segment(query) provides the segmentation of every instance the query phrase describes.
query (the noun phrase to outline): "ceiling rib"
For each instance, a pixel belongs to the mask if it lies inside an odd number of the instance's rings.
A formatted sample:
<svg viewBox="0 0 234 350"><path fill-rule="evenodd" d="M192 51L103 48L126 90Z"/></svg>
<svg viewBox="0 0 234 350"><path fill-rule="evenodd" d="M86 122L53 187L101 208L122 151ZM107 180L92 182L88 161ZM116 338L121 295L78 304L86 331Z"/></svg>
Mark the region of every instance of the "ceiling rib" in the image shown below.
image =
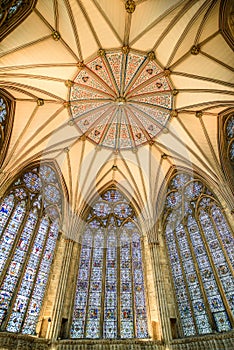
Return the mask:
<svg viewBox="0 0 234 350"><path fill-rule="evenodd" d="M211 4L207 10L202 20L198 29L197 34L194 41L194 45L197 45L199 42L199 40L203 31L204 31L205 26L211 12L218 2L218 0L213 0Z"/></svg>
<svg viewBox="0 0 234 350"><path fill-rule="evenodd" d="M230 66L221 61L207 53L201 50L200 53L211 60L221 65L231 71L234 72L234 68L233 68Z"/></svg>
<svg viewBox="0 0 234 350"><path fill-rule="evenodd" d="M167 68L171 70L186 59L190 54L191 56L191 51L188 51L169 67ZM213 38L219 34L219 31L218 31L214 33L209 37L199 44L199 53L201 52L200 47Z"/></svg>
<svg viewBox="0 0 234 350"><path fill-rule="evenodd" d="M84 59L82 53L81 45L80 42L77 28L73 13L71 8L69 0L64 0L64 1L69 18L70 19L73 32L77 48L79 59L81 61L85 60Z"/></svg>
<svg viewBox="0 0 234 350"><path fill-rule="evenodd" d="M54 14L54 26L56 31L59 31L59 15L58 6L58 2L57 0L53 0Z"/></svg>
<svg viewBox="0 0 234 350"><path fill-rule="evenodd" d="M218 173L220 179L225 180L225 177L221 167L221 165L218 160L215 152L211 141L206 127L203 120L203 116L200 118L199 119L200 123L205 137L209 147L211 154L216 165L216 170Z"/></svg>
<svg viewBox="0 0 234 350"><path fill-rule="evenodd" d="M86 20L92 33L98 47L101 48L102 48L102 47L101 43L93 26L91 21L85 8L80 0L76 0Z"/></svg>
<svg viewBox="0 0 234 350"><path fill-rule="evenodd" d="M221 84L219 85L227 86L231 88L234 88L234 84L233 84L229 82L223 81L216 79L203 76L200 76L184 72L179 72L173 71L172 74L173 75L183 76L189 78L201 80L208 81L214 83Z"/></svg>
<svg viewBox="0 0 234 350"><path fill-rule="evenodd" d="M152 48L152 51L155 51L162 41L170 31L177 22L183 17L184 13L186 13L197 1L197 0L195 1L187 1L185 5L174 18L173 18L165 29L159 37L155 43Z"/></svg>
<svg viewBox="0 0 234 350"><path fill-rule="evenodd" d="M57 38L53 40L55 40L59 42L57 43L61 42L63 45L73 57L78 63L79 59L75 52L72 49L61 36L59 32L57 34ZM49 36L52 40L53 37L53 34L55 31L53 27L51 25L40 12L36 8L35 11L36 12L38 16L51 31L51 35Z"/></svg>
<svg viewBox="0 0 234 350"><path fill-rule="evenodd" d="M51 39L51 35L49 34L50 35L43 36L43 37L33 41L27 43L14 48L8 51L6 51L1 54L0 53L0 58L2 58L8 55L16 52L31 46L42 42L48 39Z"/></svg>
<svg viewBox="0 0 234 350"><path fill-rule="evenodd" d="M122 41L120 37L112 24L108 17L105 13L102 8L97 1L98 0L92 0L94 4L110 28L116 38L119 42L120 45L122 45Z"/></svg>
<svg viewBox="0 0 234 350"><path fill-rule="evenodd" d="M207 1L203 3L203 4L195 13L191 19L188 23L183 31L174 47L170 56L166 64L166 67L169 67L171 64L175 56L178 49L182 43L184 39L188 33L190 29L191 29L195 22L204 11L209 4L211 0L207 0Z"/></svg>
<svg viewBox="0 0 234 350"><path fill-rule="evenodd" d="M185 112L187 108L193 108L198 107L198 109L199 110L203 111L203 109L201 108L199 108L200 107L209 105L210 107L208 108L214 108L214 105L217 104L221 104L225 106L225 105L229 105L229 104L233 105L233 100L219 100L213 101L213 100L211 101L198 103L189 105L182 107L177 108L177 111L181 111Z"/></svg>
<svg viewBox="0 0 234 350"><path fill-rule="evenodd" d="M64 102L64 100L60 97L51 93L51 92L37 88L33 86L28 85L14 82L6 81L0 81L0 85L2 85L6 87L7 88L12 86L22 88L23 91L26 91L24 90L25 88L27 89L50 96L51 97L56 99L54 100L57 100L61 102Z"/></svg>
<svg viewBox="0 0 234 350"><path fill-rule="evenodd" d="M183 3L189 0L183 0L181 1L180 1L173 6L171 7L158 17L154 22L149 25L139 34L131 41L129 45L130 47L134 45L138 40L153 28L160 22L168 15L172 12ZM146 1L148 0L144 0Z"/></svg>
<svg viewBox="0 0 234 350"><path fill-rule="evenodd" d="M76 183L74 195L75 200L77 198L78 198L78 192L79 188L80 180L82 165L84 157L85 151L85 146L86 144L85 139L80 138L79 140L82 144L81 149L81 153L78 167L77 171L77 175L75 183ZM78 211L77 200L74 201L74 211Z"/></svg>

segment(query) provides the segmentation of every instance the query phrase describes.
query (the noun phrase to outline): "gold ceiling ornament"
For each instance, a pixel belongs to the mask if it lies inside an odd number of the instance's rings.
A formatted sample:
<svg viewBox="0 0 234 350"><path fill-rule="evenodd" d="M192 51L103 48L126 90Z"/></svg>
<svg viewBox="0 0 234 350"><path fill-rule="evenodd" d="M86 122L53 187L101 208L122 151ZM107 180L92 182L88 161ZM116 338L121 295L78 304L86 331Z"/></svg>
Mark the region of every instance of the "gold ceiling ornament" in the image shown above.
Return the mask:
<svg viewBox="0 0 234 350"><path fill-rule="evenodd" d="M165 76L168 76L166 77L170 76L171 72L171 70L169 69L165 69L164 72Z"/></svg>
<svg viewBox="0 0 234 350"><path fill-rule="evenodd" d="M178 115L178 111L177 110L173 110L170 112L170 116L173 117L177 117Z"/></svg>
<svg viewBox="0 0 234 350"><path fill-rule="evenodd" d="M198 55L200 52L200 46L198 45L193 45L190 52L191 52L192 55Z"/></svg>
<svg viewBox="0 0 234 350"><path fill-rule="evenodd" d="M38 98L37 101L37 106L43 106L44 104L44 100L40 98Z"/></svg>
<svg viewBox="0 0 234 350"><path fill-rule="evenodd" d="M84 134L80 137L81 141L86 141L87 138L85 134Z"/></svg>
<svg viewBox="0 0 234 350"><path fill-rule="evenodd" d="M162 160L163 159L164 160L168 158L168 155L164 153L161 155Z"/></svg>
<svg viewBox="0 0 234 350"><path fill-rule="evenodd" d="M149 59L150 60L155 60L156 56L155 57L155 52L154 51L150 51L150 53L149 51L147 55Z"/></svg>
<svg viewBox="0 0 234 350"><path fill-rule="evenodd" d="M69 147L65 147L63 151L65 152L63 153L69 153L70 150Z"/></svg>
<svg viewBox="0 0 234 350"><path fill-rule="evenodd" d="M105 50L101 48L98 50L98 56L99 56L103 57L105 54Z"/></svg>
<svg viewBox="0 0 234 350"><path fill-rule="evenodd" d="M84 66L84 62L82 61L78 61L80 62L77 62L76 66L80 69L82 69Z"/></svg>
<svg viewBox="0 0 234 350"><path fill-rule="evenodd" d="M122 51L124 54L128 54L130 51L130 50L129 46L124 46L122 47Z"/></svg>
<svg viewBox="0 0 234 350"><path fill-rule="evenodd" d="M52 34L52 38L56 41L60 40L61 36L59 32L57 31L53 31Z"/></svg>
<svg viewBox="0 0 234 350"><path fill-rule="evenodd" d="M201 111L196 111L195 115L197 118L201 118L203 116L203 112Z"/></svg>
<svg viewBox="0 0 234 350"><path fill-rule="evenodd" d="M135 11L136 5L134 0L127 0L125 4L125 8L128 13L131 14Z"/></svg>
<svg viewBox="0 0 234 350"><path fill-rule="evenodd" d="M70 101L64 101L63 105L65 108L69 108L71 104Z"/></svg>
<svg viewBox="0 0 234 350"><path fill-rule="evenodd" d="M71 88L74 84L74 82L70 80L66 80L65 82L65 86L69 88Z"/></svg>
<svg viewBox="0 0 234 350"><path fill-rule="evenodd" d="M173 92L172 93L174 96L178 94L180 92L176 89L175 89L171 91Z"/></svg>
<svg viewBox="0 0 234 350"><path fill-rule="evenodd" d="M72 119L68 121L68 125L73 126L74 124L74 120Z"/></svg>

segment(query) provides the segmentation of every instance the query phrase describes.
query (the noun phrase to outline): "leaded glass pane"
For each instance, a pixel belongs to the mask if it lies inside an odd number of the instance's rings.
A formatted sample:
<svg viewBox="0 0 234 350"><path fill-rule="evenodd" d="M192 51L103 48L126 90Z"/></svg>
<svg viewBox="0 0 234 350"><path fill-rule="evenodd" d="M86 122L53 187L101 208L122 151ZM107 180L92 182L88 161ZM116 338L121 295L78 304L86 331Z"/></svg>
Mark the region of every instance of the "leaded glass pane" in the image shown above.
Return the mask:
<svg viewBox="0 0 234 350"><path fill-rule="evenodd" d="M83 237L80 257L73 317L71 331L71 338L107 338L111 339L118 338L148 338L144 285L140 236L136 227L137 221L133 208L119 191L110 188L93 205L87 217L87 222Z"/></svg>
<svg viewBox="0 0 234 350"><path fill-rule="evenodd" d="M231 167L232 167L234 171L234 115L232 112L226 119L225 124L225 128L224 133L226 148L226 155L227 159L229 159Z"/></svg>
<svg viewBox="0 0 234 350"><path fill-rule="evenodd" d="M41 170L36 166L32 169L23 173L12 185L7 195L3 198L2 205L1 218L4 226L2 232L0 250L0 271L5 273L0 288L0 323L2 323L2 329L11 332L22 332L28 334L35 334L39 313L41 308L57 238L59 227L59 213L61 210L61 191L57 176L50 166L42 165ZM51 189L44 194L44 190L51 185ZM54 205L50 205L49 201L54 203Z"/></svg>
<svg viewBox="0 0 234 350"><path fill-rule="evenodd" d="M201 181L183 173L177 173L171 181L169 187L165 205L165 214L167 215L165 223L165 233L172 273L175 292L182 329L184 336L211 333L215 330L221 332L230 330L231 326L227 311L227 304L230 311L233 310L233 276L231 272L231 264L233 264L233 236L224 216L221 211L217 201L213 195ZM178 209L180 204L183 210Z"/></svg>

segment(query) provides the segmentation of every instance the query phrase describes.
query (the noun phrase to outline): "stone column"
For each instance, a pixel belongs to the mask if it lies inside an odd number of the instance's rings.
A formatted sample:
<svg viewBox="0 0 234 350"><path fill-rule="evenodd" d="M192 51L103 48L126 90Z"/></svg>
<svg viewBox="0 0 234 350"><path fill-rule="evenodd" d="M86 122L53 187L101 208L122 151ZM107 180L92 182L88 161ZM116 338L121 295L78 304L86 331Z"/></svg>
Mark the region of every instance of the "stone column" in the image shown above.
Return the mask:
<svg viewBox="0 0 234 350"><path fill-rule="evenodd" d="M169 310L168 310L166 293L165 282L163 276L163 265L161 259L161 249L162 249L161 245L157 239L158 233L155 226L152 230L155 231L151 233L150 237L155 237L155 241L150 242L150 249L152 258L154 274L154 279L156 295L158 300L159 315L160 323L160 331L162 339L165 343L169 343L172 338L171 332L170 321Z"/></svg>
<svg viewBox="0 0 234 350"><path fill-rule="evenodd" d="M61 324L61 320L62 310L64 302L65 294L67 286L67 282L69 271L72 255L73 250L74 242L73 240L61 238L64 240L65 246L62 265L61 267L61 271L58 285L55 302L53 310L51 326L49 331L48 338L51 338L52 340L56 340L59 334Z"/></svg>

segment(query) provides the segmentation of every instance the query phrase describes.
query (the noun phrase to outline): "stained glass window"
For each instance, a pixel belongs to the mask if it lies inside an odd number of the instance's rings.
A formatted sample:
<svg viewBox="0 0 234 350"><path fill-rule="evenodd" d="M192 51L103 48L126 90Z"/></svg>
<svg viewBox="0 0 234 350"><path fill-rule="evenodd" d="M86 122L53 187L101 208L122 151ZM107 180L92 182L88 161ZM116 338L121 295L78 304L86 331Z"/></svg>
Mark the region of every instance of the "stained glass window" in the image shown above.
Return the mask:
<svg viewBox="0 0 234 350"><path fill-rule="evenodd" d="M93 205L88 216L82 240L73 315L70 338L142 338L148 338L146 308L142 259L141 237L133 207L119 191L113 188L106 191Z"/></svg>
<svg viewBox="0 0 234 350"><path fill-rule="evenodd" d="M23 20L29 15L32 9L35 5L36 4L36 0L2 0L0 3L0 40L1 40L10 32Z"/></svg>
<svg viewBox="0 0 234 350"><path fill-rule="evenodd" d="M230 161L233 171L234 171L234 113L232 113L226 118L225 123L225 130L226 148L226 156L229 161Z"/></svg>
<svg viewBox="0 0 234 350"><path fill-rule="evenodd" d="M166 197L164 226L165 230L165 237L168 249L168 254L171 266L172 276L181 327L182 336L191 336L232 330L233 324L234 302L234 281L232 272L234 260L234 238L226 219L216 198L201 180L184 173L176 173L171 179Z"/></svg>
<svg viewBox="0 0 234 350"><path fill-rule="evenodd" d="M60 220L60 216L62 209L62 201L61 190L56 171L49 164L42 164L24 172L10 187L3 199L0 206L0 318L1 329L16 333L21 332L27 334L35 334L37 323L45 292L59 229Z"/></svg>
<svg viewBox="0 0 234 350"><path fill-rule="evenodd" d="M11 129L12 129L12 125L14 110L15 103L12 96L9 93L2 89L0 89L0 165L2 160L3 161L10 135Z"/></svg>

